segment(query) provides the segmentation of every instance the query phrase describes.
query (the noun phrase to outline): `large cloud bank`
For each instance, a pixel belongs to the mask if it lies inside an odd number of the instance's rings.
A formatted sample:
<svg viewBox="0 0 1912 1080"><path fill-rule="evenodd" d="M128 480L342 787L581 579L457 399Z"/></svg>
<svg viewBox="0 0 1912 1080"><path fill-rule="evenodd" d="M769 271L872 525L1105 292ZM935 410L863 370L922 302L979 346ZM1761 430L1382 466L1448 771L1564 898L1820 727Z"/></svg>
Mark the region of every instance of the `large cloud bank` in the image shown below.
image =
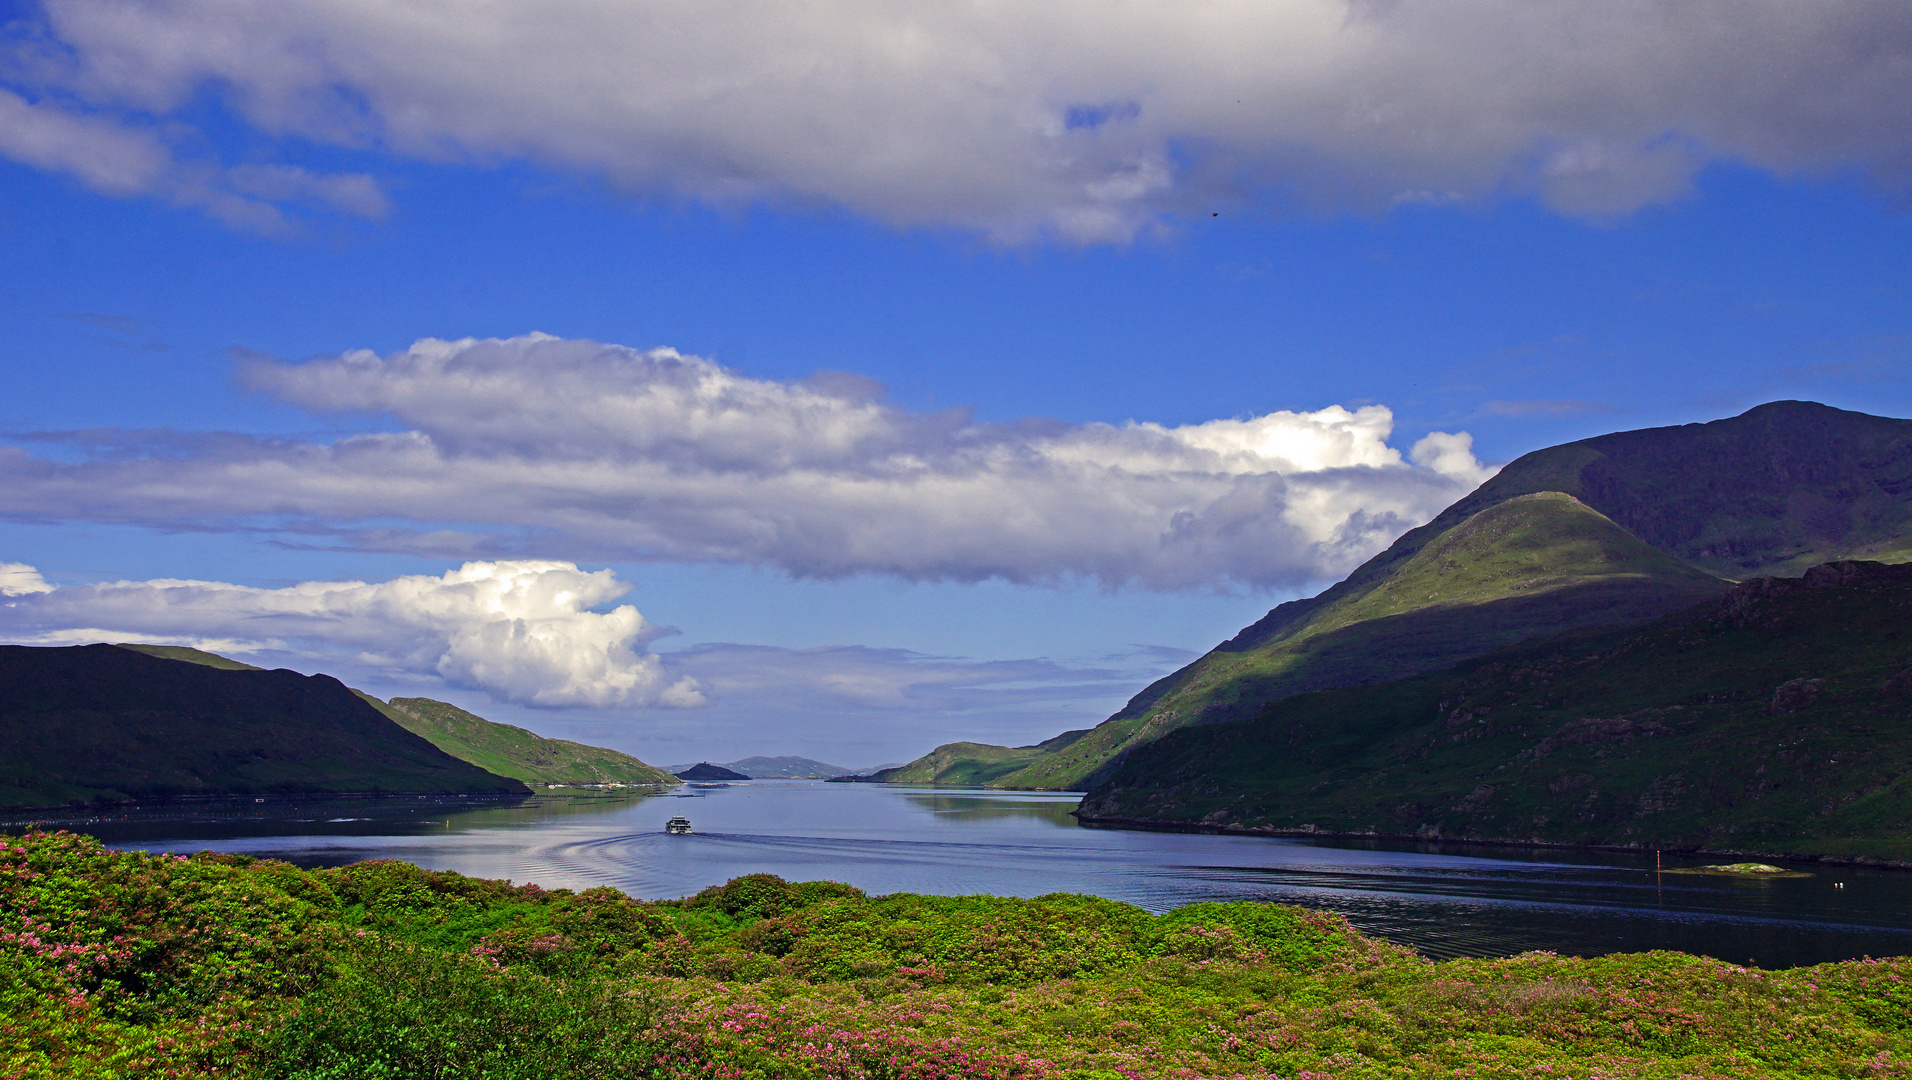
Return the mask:
<svg viewBox="0 0 1912 1080"><path fill-rule="evenodd" d="M637 651L655 632L632 605L590 611L629 591L610 571L584 572L568 562L469 563L439 576L405 576L382 582L307 582L275 590L208 581L154 580L55 588L23 564L0 564L0 633L17 643L56 644L127 640L184 644L245 654L262 650L302 654L324 665L336 661L387 675L426 675L489 693L497 699L539 706L695 707L707 703L696 680L666 674L657 656Z"/></svg>
<svg viewBox="0 0 1912 1080"><path fill-rule="evenodd" d="M1707 161L1736 160L1783 172L1859 167L1892 186L1907 182L1912 145L1912 6L1851 0L1223 0L1189 3L783 0L497 0L479 5L402 0L43 0L44 19L26 22L8 72L17 93L0 93L0 154L73 173L104 191L156 190L229 216L272 214L274 199L306 197L365 214L382 210L383 196L364 178L281 172L194 175L156 132L179 131L187 107L214 93L260 132L447 162L526 159L606 177L616 185L722 203L764 199L825 200L891 223L957 225L1010 241L1051 234L1077 241L1121 240L1165 216L1266 200L1362 209L1404 200L1466 200L1506 193L1532 196L1569 213L1608 215L1679 195Z"/></svg>
<svg viewBox="0 0 1912 1080"><path fill-rule="evenodd" d="M1075 579L1166 589L1224 585L1298 585L1339 576L1485 479L1465 434L1432 433L1414 446L1409 460L1388 444L1393 418L1385 406L1278 413L1175 427L1152 424L974 423L958 412L915 413L883 403L864 381L841 376L789 383L752 379L693 356L533 335L506 340L424 341L385 357L362 351L295 365L255 360L242 373L254 387L310 409L389 414L409 430L359 435L328 444L220 435L72 435L80 461L0 449L0 515L39 520L91 520L177 529L259 529L327 545L456 557L549 557L737 563L826 579L871 572L913 580L1052 582Z"/></svg>

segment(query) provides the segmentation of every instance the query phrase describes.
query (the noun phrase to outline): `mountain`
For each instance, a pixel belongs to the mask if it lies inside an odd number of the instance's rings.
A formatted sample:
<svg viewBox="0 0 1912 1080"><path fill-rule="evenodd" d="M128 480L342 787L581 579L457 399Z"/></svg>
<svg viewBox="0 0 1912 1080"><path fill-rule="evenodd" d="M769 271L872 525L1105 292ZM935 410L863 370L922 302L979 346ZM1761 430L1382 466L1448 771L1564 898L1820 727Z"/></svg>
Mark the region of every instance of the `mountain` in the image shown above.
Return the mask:
<svg viewBox="0 0 1912 1080"><path fill-rule="evenodd" d="M1792 579L1752 578L1721 599L1643 626L1568 634L1525 644L1406 681L1309 693L1271 704L1251 720L1184 728L1131 752L1108 780L1087 794L1077 813L1087 823L1211 826L1276 834L1343 834L1721 850L1912 861L1912 566L1839 561Z"/></svg>
<svg viewBox="0 0 1912 1080"><path fill-rule="evenodd" d="M1666 614L1722 593L1732 580L1760 571L1780 573L1835 559L1865 558L1889 562L1912 560L1912 421L1871 416L1806 402L1776 402L1712 423L1621 432L1536 451L1512 462L1486 483L1316 597L1284 604L1201 658L1150 686L1089 734L986 781L992 786L1064 789L1091 786L1111 771L1127 751L1186 725L1244 719L1272 700L1319 689L1377 683L1435 669L1515 642L1568 629L1629 623ZM987 754L942 747L907 768L919 772L938 754L982 762Z"/></svg>
<svg viewBox="0 0 1912 1080"><path fill-rule="evenodd" d="M755 756L731 762L715 763L720 767L757 779L774 778L822 779L853 774L855 770L841 767L798 756ZM669 771L675 773L690 769L695 765L669 766Z"/></svg>
<svg viewBox="0 0 1912 1080"><path fill-rule="evenodd" d="M426 698L396 698L388 702L354 688L351 692L403 728L423 738L450 755L499 775L538 785L608 784L677 785L678 779L671 774L618 751L543 737L522 728L490 721L448 703ZM227 657L188 647L127 643L117 646L152 656L228 670L264 670Z"/></svg>
<svg viewBox="0 0 1912 1080"><path fill-rule="evenodd" d="M47 806L75 802L176 796L396 792L526 795L525 785L459 760L394 723L330 676L180 661L145 650L99 644L61 648L0 646L0 730L6 734L6 755L0 762L0 805Z"/></svg>
<svg viewBox="0 0 1912 1080"><path fill-rule="evenodd" d="M176 660L225 670L252 671L268 670L217 654L189 647L133 643L118 643L116 647L163 659Z"/></svg>
<svg viewBox="0 0 1912 1080"><path fill-rule="evenodd" d="M490 721L447 703L417 696L390 699L385 713L403 727L455 757L531 785L621 784L634 785L677 785L678 777L621 752L558 739L545 738L522 728Z"/></svg>
<svg viewBox="0 0 1912 1080"><path fill-rule="evenodd" d="M705 762L701 762L691 767L679 771L674 775L681 780L710 782L719 781L739 781L752 779L752 777L735 771Z"/></svg>
<svg viewBox="0 0 1912 1080"><path fill-rule="evenodd" d="M1090 733L1090 728L1067 732L1038 744L1013 748L970 742L944 744L923 757L904 765L878 771L867 777L871 782L956 784L973 786L985 785L1002 777L1016 774L1033 763L1058 752Z"/></svg>

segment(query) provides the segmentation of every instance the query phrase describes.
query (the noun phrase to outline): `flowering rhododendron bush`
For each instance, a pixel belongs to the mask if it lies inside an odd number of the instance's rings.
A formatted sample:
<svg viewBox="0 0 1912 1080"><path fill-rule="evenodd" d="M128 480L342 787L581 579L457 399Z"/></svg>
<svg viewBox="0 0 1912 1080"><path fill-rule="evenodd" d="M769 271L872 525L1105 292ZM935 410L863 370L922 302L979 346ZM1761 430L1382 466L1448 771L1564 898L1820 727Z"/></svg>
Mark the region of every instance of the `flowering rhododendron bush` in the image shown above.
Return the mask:
<svg viewBox="0 0 1912 1080"><path fill-rule="evenodd" d="M750 875L679 901L643 903L604 887L577 892L463 877L383 860L318 871L232 856L121 854L69 832L0 837L0 1077L494 1078L975 1078L1071 1080L1424 1076L1618 1077L1912 1076L1912 959L1870 960L1773 973L1667 952L1579 959L1544 954L1436 963L1356 934L1337 916L1277 905L1197 904L1159 915L1096 897L868 896L846 885Z"/></svg>

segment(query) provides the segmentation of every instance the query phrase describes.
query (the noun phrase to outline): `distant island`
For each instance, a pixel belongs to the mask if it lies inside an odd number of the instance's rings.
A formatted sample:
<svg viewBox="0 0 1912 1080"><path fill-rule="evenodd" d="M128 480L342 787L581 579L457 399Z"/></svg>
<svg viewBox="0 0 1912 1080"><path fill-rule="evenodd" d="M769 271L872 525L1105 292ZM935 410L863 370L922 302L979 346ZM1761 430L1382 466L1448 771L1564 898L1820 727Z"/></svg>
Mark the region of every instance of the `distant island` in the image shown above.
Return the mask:
<svg viewBox="0 0 1912 1080"><path fill-rule="evenodd" d="M496 724L445 703L417 697L384 702L327 676L268 670L207 652L178 646L100 644L59 648L0 646L0 728L8 737L8 753L0 762L0 806L27 808L172 799L304 795L448 794L522 798L532 785L676 785L677 779L626 754L539 736L511 725Z"/></svg>
<svg viewBox="0 0 1912 1080"><path fill-rule="evenodd" d="M743 781L753 779L748 775L706 762L702 762L678 771L674 775L680 780L707 782L732 781Z"/></svg>

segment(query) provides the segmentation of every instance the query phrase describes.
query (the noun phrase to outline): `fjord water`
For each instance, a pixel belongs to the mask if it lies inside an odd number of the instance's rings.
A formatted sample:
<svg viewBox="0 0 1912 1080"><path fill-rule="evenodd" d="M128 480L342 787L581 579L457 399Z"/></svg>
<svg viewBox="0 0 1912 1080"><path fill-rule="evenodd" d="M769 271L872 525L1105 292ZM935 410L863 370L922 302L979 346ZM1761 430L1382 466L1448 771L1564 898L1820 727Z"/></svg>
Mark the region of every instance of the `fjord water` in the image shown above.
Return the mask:
<svg viewBox="0 0 1912 1080"><path fill-rule="evenodd" d="M767 871L792 880L834 879L877 893L994 894L1092 893L1159 911L1200 900L1267 900L1335 910L1362 929L1437 957L1503 955L1538 949L1581 955L1664 948L1772 967L1912 953L1912 872L1799 864L1803 876L1760 878L1656 872L1654 855L1279 839L1080 827L1069 814L1079 795L769 780L677 791L653 797L540 798L509 806L465 800L395 799L173 806L47 823L92 833L116 847L182 852L203 849L282 858L309 866L391 857L431 868L574 889L606 884L643 898L676 898L742 874ZM662 824L675 813L692 819L693 835L667 836ZM1666 856L1665 871L1728 861Z"/></svg>

